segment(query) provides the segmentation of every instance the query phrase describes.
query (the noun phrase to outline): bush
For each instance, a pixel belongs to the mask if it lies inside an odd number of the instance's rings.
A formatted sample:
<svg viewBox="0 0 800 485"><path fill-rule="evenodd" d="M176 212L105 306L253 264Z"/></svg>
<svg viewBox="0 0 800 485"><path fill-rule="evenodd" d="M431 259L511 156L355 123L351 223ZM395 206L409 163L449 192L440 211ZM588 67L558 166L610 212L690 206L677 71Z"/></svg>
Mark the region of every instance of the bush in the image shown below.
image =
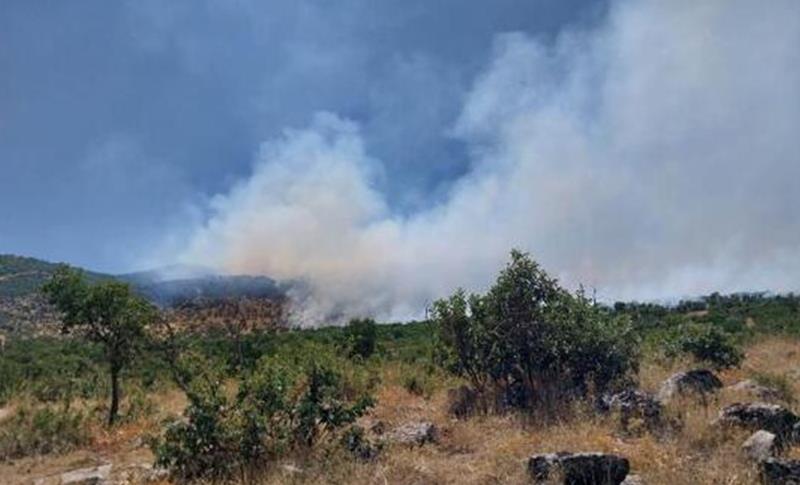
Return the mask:
<svg viewBox="0 0 800 485"><path fill-rule="evenodd" d="M65 408L57 409L50 406L34 409L27 407L21 407L14 416L9 419L0 426L0 460L14 459L27 456L66 452L90 442L90 438L87 428L86 417L81 413Z"/></svg>
<svg viewBox="0 0 800 485"><path fill-rule="evenodd" d="M373 319L351 319L345 329L344 337L345 341L344 345L348 356L352 358L357 357L363 359L367 359L372 356L376 349L377 337L377 325Z"/></svg>
<svg viewBox="0 0 800 485"><path fill-rule="evenodd" d="M161 439L155 442L156 465L168 469L175 478L186 480L203 479L222 480L237 476L243 481L262 471L278 458L293 449L306 449L314 446L322 439L338 436L338 431L352 423L374 403L369 395L350 400L342 375L326 365L315 361L303 368L294 367L273 356L261 360L256 370L243 379L234 398L226 397L220 376L209 371L193 378L188 395L190 403L185 412L186 420L170 425Z"/></svg>
<svg viewBox="0 0 800 485"><path fill-rule="evenodd" d="M674 341L668 351L668 355L673 356L679 353L689 354L696 359L707 363L718 369L735 367L739 366L744 357L743 353L730 335L713 325L707 324L685 324L678 328L677 334L673 337Z"/></svg>
<svg viewBox="0 0 800 485"><path fill-rule="evenodd" d="M572 294L562 288L525 253L512 251L511 260L487 294L466 296L461 290L448 299L434 303L433 318L438 330L437 360L445 367L469 379L477 391L484 395L491 388L503 390L506 405L530 409L539 404L553 409L566 399L585 396L592 390L602 392L636 371L637 341L627 317L616 317L588 300L582 293Z"/></svg>

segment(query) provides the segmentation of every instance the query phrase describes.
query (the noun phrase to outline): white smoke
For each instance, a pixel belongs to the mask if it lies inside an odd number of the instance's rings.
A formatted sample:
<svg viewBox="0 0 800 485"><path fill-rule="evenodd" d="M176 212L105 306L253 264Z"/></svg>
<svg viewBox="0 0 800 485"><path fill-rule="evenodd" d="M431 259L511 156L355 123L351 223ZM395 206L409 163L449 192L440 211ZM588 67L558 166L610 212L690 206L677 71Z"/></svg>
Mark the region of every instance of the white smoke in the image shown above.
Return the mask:
<svg viewBox="0 0 800 485"><path fill-rule="evenodd" d="M444 203L409 216L394 215L372 182L381 175L381 161L368 157L358 126L331 113L319 113L305 130L287 130L281 138L265 143L248 179L212 200L209 219L195 230L181 261L217 267L229 272L260 273L276 278L307 280L311 292L306 316L371 314L383 317L418 316L427 302L460 286L479 290L489 283L513 246L528 250L548 269L572 285L580 282L597 288L601 297L647 299L749 289L798 290L800 278L800 46L800 3L794 0L670 1L617 1L602 26L590 31L565 31L551 44L517 33L498 35L491 63L475 82L452 133L471 144L471 171L454 184Z"/></svg>

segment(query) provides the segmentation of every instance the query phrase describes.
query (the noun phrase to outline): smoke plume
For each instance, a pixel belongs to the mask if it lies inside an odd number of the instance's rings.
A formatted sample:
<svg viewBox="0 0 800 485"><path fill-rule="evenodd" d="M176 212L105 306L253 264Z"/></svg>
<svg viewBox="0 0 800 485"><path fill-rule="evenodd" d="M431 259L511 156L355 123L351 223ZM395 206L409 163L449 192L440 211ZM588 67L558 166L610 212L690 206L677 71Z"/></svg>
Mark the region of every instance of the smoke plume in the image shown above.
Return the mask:
<svg viewBox="0 0 800 485"><path fill-rule="evenodd" d="M470 171L454 183L442 202L411 214L397 214L377 187L384 162L370 157L357 123L322 111L303 129L290 129L262 146L249 177L211 200L207 219L196 227L180 257L183 262L213 266L230 273L264 274L276 279L305 281L309 290L304 317L313 322L321 315L373 315L391 319L420 315L427 302L460 286L473 290L485 288L514 246L526 250L568 285L584 284L596 288L601 298L671 298L708 292L762 289L797 290L800 273L800 15L800 3L793 0L708 2L616 1L601 26L588 30L565 30L550 43L515 32L497 35L491 59L464 99L461 115L447 133L470 145Z"/></svg>

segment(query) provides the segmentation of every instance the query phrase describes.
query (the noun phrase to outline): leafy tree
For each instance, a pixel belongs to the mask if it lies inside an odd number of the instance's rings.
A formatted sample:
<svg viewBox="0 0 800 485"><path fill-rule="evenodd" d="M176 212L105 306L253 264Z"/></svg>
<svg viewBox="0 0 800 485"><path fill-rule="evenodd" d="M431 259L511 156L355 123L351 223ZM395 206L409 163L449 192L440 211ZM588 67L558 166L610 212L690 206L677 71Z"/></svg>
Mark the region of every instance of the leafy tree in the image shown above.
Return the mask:
<svg viewBox="0 0 800 485"><path fill-rule="evenodd" d="M112 425L117 418L120 398L120 377L123 370L131 364L135 357L145 334L146 327L155 321L158 315L156 309L150 304L133 293L127 284L114 281L104 281L92 285L87 282L82 272L66 267L60 267L42 288L49 301L62 313L62 332L67 333L78 333L90 341L100 344L104 349L104 357L109 367L111 390L108 424Z"/></svg>
<svg viewBox="0 0 800 485"><path fill-rule="evenodd" d="M350 320L345 330L345 345L348 356L352 358L357 356L363 359L367 359L376 351L377 333L377 326L374 320L369 318L363 319L356 318Z"/></svg>
<svg viewBox="0 0 800 485"><path fill-rule="evenodd" d="M529 408L536 404L557 405L563 398L586 395L592 389L601 392L636 369L636 340L627 317L617 318L592 302L580 291L574 295L561 287L525 253L516 250L511 252L511 259L487 294L467 297L461 290L448 299L434 303L433 319L438 329L438 360L451 370L469 378L476 390L483 392L490 386L504 393L505 404Z"/></svg>

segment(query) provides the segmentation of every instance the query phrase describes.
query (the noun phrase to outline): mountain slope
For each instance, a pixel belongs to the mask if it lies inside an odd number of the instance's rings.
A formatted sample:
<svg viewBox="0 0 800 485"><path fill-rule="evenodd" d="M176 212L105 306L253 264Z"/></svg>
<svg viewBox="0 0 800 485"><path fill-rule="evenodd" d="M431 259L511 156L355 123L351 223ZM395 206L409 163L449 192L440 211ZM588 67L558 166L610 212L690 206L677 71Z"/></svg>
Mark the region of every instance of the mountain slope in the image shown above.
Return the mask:
<svg viewBox="0 0 800 485"><path fill-rule="evenodd" d="M37 292L43 283L47 281L61 264L28 257L6 254L1 254L0 259L0 297L17 297L31 295ZM91 280L111 279L113 276L105 274L84 270L87 277Z"/></svg>
<svg viewBox="0 0 800 485"><path fill-rule="evenodd" d="M288 303L285 295L290 285L282 284L264 276L227 276L215 275L209 269L181 268L175 267L121 275L112 275L83 270L91 282L113 279L129 283L136 292L164 310L166 315L182 328L207 329L213 327L235 325L250 329L280 326L285 322ZM53 274L60 265L34 258L12 255L0 255L0 331L21 332L52 332L58 322L57 315L40 294L39 289Z"/></svg>

